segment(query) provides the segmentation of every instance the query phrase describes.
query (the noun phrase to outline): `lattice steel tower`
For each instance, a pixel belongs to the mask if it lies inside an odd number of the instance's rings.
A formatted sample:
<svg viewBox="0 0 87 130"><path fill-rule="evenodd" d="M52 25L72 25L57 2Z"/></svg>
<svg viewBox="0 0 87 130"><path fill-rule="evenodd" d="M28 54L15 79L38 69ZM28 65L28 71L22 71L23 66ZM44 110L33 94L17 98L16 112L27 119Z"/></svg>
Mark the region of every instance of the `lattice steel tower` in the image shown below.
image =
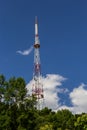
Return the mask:
<svg viewBox="0 0 87 130"><path fill-rule="evenodd" d="M36 107L38 108L36 109L42 109L43 107L43 101L44 97L43 90L43 85L41 79L42 78L41 74L41 70L40 55L39 51L40 47L40 43L38 33L38 24L37 17L35 17L35 36L34 51L34 65L33 80L34 82L32 88L32 94L35 98L36 96L37 103Z"/></svg>

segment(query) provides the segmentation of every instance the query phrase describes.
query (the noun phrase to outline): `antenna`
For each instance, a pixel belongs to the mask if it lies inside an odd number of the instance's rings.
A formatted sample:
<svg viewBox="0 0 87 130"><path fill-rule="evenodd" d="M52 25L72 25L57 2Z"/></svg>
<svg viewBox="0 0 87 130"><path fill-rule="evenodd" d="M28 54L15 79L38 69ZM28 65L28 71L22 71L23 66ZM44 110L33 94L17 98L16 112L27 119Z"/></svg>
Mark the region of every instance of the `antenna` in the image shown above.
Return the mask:
<svg viewBox="0 0 87 130"><path fill-rule="evenodd" d="M36 98L37 103L37 107L36 105L37 109L42 109L43 105L43 100L44 102L43 98L44 100L43 87L42 79L41 72L41 67L40 58L40 54L39 49L40 51L40 45L38 33L38 21L36 16L35 19L35 36L34 51L34 66L33 79L34 83L32 87L32 96Z"/></svg>

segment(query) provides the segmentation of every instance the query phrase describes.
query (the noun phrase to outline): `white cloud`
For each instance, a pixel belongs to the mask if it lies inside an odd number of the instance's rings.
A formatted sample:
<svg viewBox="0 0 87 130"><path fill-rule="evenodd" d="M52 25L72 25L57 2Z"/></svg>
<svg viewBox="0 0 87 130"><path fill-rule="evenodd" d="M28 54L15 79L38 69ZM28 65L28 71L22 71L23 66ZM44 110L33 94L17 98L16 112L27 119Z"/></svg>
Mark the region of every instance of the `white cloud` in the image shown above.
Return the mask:
<svg viewBox="0 0 87 130"><path fill-rule="evenodd" d="M33 49L33 46L32 46L28 49L23 51L19 50L15 53L18 53L25 56L25 55L29 55Z"/></svg>
<svg viewBox="0 0 87 130"><path fill-rule="evenodd" d="M72 92L71 92L69 96L70 96L71 102L73 106L73 110L76 114L77 113L87 112L87 90L85 88L87 85L86 85L82 83L79 87L74 88Z"/></svg>
<svg viewBox="0 0 87 130"><path fill-rule="evenodd" d="M76 87L71 91L73 92L68 92L70 91L66 88L64 88L64 89L59 86L62 86L62 82L66 80L67 79L62 76L55 74L47 74L46 77L42 77L41 82L42 80L44 91L45 102L45 106L47 106L47 107L52 109L53 110L57 111L58 110L64 109L68 109L74 113L80 113L84 112L87 113L87 91L86 87L87 85L86 85L82 83L80 86ZM64 93L62 94L68 93L69 97L69 99L66 100L69 100L70 98L70 101L72 104L72 106L67 106L66 104L62 105L61 104L63 103L60 103L60 98L58 94L60 93ZM27 85L28 93L29 94L31 95L32 91L33 82L35 81L31 80Z"/></svg>
<svg viewBox="0 0 87 130"><path fill-rule="evenodd" d="M52 109L55 110L59 107L60 104L59 103L60 98L58 96L58 90L60 85L61 87L63 80L64 82L65 78L59 75L52 74L48 74L48 76L47 74L45 78L43 78L44 93L45 97L45 102L46 106L47 106Z"/></svg>
<svg viewBox="0 0 87 130"><path fill-rule="evenodd" d="M42 77L42 81L44 90L44 95L45 99L44 103L45 101L45 106L46 106L54 110L55 110L60 106L59 102L60 98L58 96L58 90L62 89L58 87L61 86L63 81L67 79L62 76L54 74L47 74L46 77ZM29 93L31 96L31 92L33 91L31 91L33 84L33 80L29 82L26 87L27 87L28 91L28 95Z"/></svg>
<svg viewBox="0 0 87 130"><path fill-rule="evenodd" d="M68 109L74 113L80 113L84 112L87 113L87 90L85 88L87 85L86 86L83 82L81 85L75 88L74 88L72 92L70 92L69 97L72 104L72 106L71 107L64 105L59 107L59 109Z"/></svg>

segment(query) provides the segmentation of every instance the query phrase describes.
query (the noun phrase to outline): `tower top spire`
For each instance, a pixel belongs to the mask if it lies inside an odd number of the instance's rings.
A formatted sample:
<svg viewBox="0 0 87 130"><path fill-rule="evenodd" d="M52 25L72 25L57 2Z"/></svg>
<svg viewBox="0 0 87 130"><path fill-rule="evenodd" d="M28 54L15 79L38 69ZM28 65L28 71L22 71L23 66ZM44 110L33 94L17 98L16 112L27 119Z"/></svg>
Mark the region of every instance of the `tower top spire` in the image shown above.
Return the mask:
<svg viewBox="0 0 87 130"><path fill-rule="evenodd" d="M35 36L38 36L38 24L37 15L35 18Z"/></svg>
<svg viewBox="0 0 87 130"><path fill-rule="evenodd" d="M35 18L35 24L38 24L38 19L36 15Z"/></svg>
<svg viewBox="0 0 87 130"><path fill-rule="evenodd" d="M38 33L38 24L37 15L35 18L35 41L34 48L40 48L40 45Z"/></svg>

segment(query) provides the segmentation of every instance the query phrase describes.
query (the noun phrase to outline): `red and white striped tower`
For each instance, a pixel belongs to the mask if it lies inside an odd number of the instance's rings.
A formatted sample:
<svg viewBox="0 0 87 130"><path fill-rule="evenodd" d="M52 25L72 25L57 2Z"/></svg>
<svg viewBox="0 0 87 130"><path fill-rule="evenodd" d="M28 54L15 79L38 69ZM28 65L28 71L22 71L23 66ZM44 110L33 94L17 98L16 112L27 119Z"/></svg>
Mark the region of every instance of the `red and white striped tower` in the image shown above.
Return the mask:
<svg viewBox="0 0 87 130"><path fill-rule="evenodd" d="M44 94L43 93L43 85L41 79L42 75L41 77L41 70L40 55L39 51L40 47L40 43L38 33L38 24L37 17L35 17L35 36L34 51L34 68L33 79L34 83L32 87L32 94L35 98L36 96L37 103L36 107L38 108L36 109L41 109L43 105Z"/></svg>

